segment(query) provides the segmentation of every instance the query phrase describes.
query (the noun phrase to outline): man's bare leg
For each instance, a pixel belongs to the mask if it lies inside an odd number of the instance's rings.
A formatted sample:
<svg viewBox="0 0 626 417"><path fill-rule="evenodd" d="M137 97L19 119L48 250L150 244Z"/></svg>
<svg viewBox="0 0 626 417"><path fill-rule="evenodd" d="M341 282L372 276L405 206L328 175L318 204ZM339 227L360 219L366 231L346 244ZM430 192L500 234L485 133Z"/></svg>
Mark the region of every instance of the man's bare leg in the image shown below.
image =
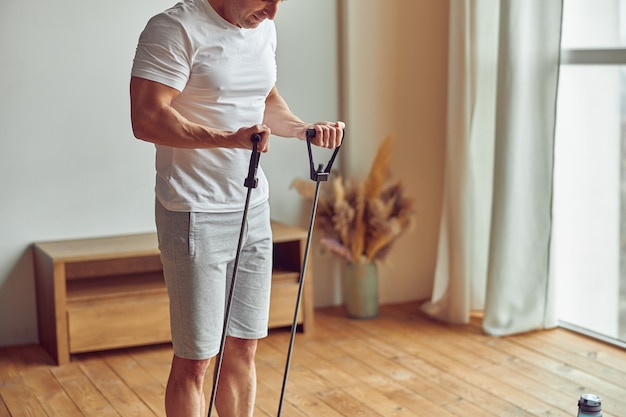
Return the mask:
<svg viewBox="0 0 626 417"><path fill-rule="evenodd" d="M257 344L257 340L247 340L228 337L226 341L224 356L216 400L216 406L220 417L252 417L256 392L256 370L254 362ZM206 413L206 401L203 388L207 369L211 360L193 360L181 358L174 355L166 390L165 405L167 417L204 417Z"/></svg>
<svg viewBox="0 0 626 417"><path fill-rule="evenodd" d="M255 357L257 345L257 340L250 340L228 337L226 342L216 399L216 408L220 417L252 417L253 415L256 392L256 376Z"/></svg>
<svg viewBox="0 0 626 417"><path fill-rule="evenodd" d="M203 390L204 380L211 359L203 360L193 360L181 358L174 355L165 395L165 405L167 417L204 417L206 402Z"/></svg>

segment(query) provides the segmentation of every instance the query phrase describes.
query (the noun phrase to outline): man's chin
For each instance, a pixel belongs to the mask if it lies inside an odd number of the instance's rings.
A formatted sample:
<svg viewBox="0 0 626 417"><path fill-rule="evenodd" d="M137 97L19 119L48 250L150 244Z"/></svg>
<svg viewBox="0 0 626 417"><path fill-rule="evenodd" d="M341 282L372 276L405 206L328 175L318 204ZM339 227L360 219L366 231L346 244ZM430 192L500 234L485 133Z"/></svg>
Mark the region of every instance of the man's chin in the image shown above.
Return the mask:
<svg viewBox="0 0 626 417"><path fill-rule="evenodd" d="M261 18L255 15L251 15L249 19L246 20L246 27L251 28L255 28L259 26L265 19L266 18Z"/></svg>

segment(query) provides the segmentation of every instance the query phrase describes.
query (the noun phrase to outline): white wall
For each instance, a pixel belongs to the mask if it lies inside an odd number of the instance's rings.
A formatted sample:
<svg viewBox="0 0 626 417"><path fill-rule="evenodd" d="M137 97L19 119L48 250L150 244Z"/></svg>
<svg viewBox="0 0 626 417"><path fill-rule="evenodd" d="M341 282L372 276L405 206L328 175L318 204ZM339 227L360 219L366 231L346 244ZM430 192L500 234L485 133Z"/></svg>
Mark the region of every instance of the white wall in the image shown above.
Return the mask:
<svg viewBox="0 0 626 417"><path fill-rule="evenodd" d="M396 144L392 173L403 181L408 193L416 198L417 228L398 240L385 262L379 265L379 294L381 304L426 299L431 295L435 264L442 195L444 146L446 122L447 56L449 2L426 0L341 0L339 4L340 34L341 116L347 122L346 141L340 153L343 175L361 177L366 176L379 142L390 133L396 133ZM333 255L320 249L314 234L311 256L314 280L314 297L316 306L342 304L342 263ZM289 215L289 220L306 228L310 209L293 200L283 208L300 217L299 222ZM330 97L323 107L310 110L320 112L317 119L329 118L332 113L323 111L334 108ZM300 160L292 162L291 173L307 164L304 155L294 153ZM313 94L318 85L302 86ZM328 69L311 62L316 71ZM327 155L321 155L318 160L326 163ZM281 179L286 186L294 178ZM333 30L332 25L324 23L325 30ZM304 167L300 177L308 178Z"/></svg>
<svg viewBox="0 0 626 417"><path fill-rule="evenodd" d="M37 331L31 244L36 241L153 231L153 146L133 139L129 123L128 92L129 73L138 36L150 16L173 4L174 0L147 0L98 2L33 0L28 2L0 2L0 90L4 94L0 103L0 177L2 181L0 216L0 346L37 342ZM279 29L279 88L294 110L306 120L338 119L338 104L335 0L288 1L282 5L277 22ZM287 188L293 177L306 174L306 152L299 143L275 140L270 154L261 159L273 187L271 203L275 218L295 224L301 216L299 195ZM325 21L324 31L314 24Z"/></svg>
<svg viewBox="0 0 626 417"><path fill-rule="evenodd" d="M153 231L153 146L133 139L128 116L128 89L129 73L137 38L149 17L172 4L173 0L144 0L97 3L74 0L0 2L0 92L0 177L3 181L0 226L0 346L37 342L36 313L31 243L36 241ZM429 297L436 256L436 242L441 204L446 89L448 1L416 0L301 0L282 3L277 22L279 37L279 89L297 115L308 121L344 119L348 124L348 140L341 153L341 163L348 176L366 172L378 141L391 131L396 133L398 150L394 157L394 174L403 179L410 193L417 198L418 229L400 240L381 270L381 303L390 303ZM274 218L292 224L307 226L310 207L303 205L299 195L288 187L295 177L308 177L308 158L303 143L277 138L261 161L272 186L270 201ZM314 246L311 263L314 269L315 305L322 306L341 303L340 263ZM337 6L343 6L339 37ZM340 110L340 88L344 103Z"/></svg>
<svg viewBox="0 0 626 417"><path fill-rule="evenodd" d="M345 86L344 95L347 121L349 128L344 157L347 173L358 176L366 175L379 142L390 133L396 133L396 148L392 163L392 174L403 181L408 193L416 198L417 220L416 230L400 238L384 264L379 268L380 300L382 304L427 298L431 295L436 256L437 241L442 199L443 167L446 115L448 18L449 2L428 0L345 0L342 26L347 46L344 55Z"/></svg>

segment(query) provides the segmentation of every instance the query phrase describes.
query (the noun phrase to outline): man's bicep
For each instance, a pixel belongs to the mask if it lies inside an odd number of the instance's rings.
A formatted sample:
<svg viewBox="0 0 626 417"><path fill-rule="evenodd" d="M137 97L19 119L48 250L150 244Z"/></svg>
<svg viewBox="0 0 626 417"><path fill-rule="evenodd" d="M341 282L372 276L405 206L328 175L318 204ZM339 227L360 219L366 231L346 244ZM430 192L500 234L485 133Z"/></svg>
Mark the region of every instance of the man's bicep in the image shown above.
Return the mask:
<svg viewBox="0 0 626 417"><path fill-rule="evenodd" d="M130 83L131 120L132 126L135 136L142 139L146 139L153 126L154 121L159 119L161 112L166 108L170 106L175 97L181 93L178 90L160 83L132 75Z"/></svg>
<svg viewBox="0 0 626 417"><path fill-rule="evenodd" d="M130 88L131 104L141 105L141 107L147 107L149 108L153 106L161 107L165 105L170 105L176 96L180 94L178 90L160 83L143 78L131 76Z"/></svg>

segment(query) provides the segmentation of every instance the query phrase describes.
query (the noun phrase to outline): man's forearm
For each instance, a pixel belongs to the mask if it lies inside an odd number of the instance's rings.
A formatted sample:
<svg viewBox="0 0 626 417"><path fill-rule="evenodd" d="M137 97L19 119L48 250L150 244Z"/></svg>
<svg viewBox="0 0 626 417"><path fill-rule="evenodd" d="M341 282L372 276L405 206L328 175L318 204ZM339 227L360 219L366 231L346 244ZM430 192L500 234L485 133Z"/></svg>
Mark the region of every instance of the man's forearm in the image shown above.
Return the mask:
<svg viewBox="0 0 626 417"><path fill-rule="evenodd" d="M308 125L292 112L285 101L280 95L275 86L266 99L266 105L263 123L268 126L274 135L285 137L294 137L305 140L304 133Z"/></svg>

